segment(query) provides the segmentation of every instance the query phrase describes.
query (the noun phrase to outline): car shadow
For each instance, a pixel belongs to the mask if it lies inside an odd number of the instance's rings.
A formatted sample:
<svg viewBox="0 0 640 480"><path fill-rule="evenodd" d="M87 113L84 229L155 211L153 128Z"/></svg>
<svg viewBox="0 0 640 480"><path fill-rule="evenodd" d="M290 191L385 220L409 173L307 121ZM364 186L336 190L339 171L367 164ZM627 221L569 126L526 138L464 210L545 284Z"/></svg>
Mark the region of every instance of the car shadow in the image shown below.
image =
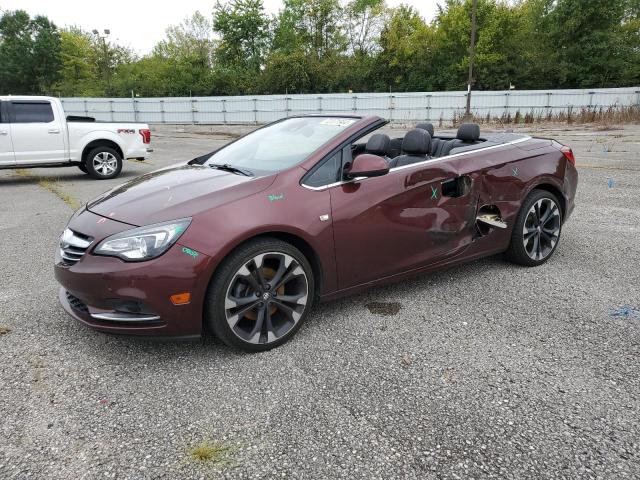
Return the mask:
<svg viewBox="0 0 640 480"><path fill-rule="evenodd" d="M402 298L428 298L433 284L446 279L450 282L459 283L484 281L488 269L519 268L509 263L499 254L448 269L422 274L412 278L387 285L371 288L361 293L316 304L306 323L298 333L288 342L267 352L249 353L226 345L209 333L205 333L201 338L188 340L153 338L148 339L141 337L108 334L77 325L77 329L86 329L90 339L88 344L100 344L101 355L108 351L114 362L129 354L132 348L140 352L148 363L150 355L157 362L162 363L184 359L186 354L191 362L194 359L206 361L233 361L250 355L268 355L271 351L278 355L296 352L296 339L304 339L304 343L313 342L312 336L322 334L322 320L348 310L355 310L354 315L370 314L390 315L386 312L376 312L367 306L373 300L398 303L400 308L389 316L402 320ZM98 346L92 345L90 350Z"/></svg>

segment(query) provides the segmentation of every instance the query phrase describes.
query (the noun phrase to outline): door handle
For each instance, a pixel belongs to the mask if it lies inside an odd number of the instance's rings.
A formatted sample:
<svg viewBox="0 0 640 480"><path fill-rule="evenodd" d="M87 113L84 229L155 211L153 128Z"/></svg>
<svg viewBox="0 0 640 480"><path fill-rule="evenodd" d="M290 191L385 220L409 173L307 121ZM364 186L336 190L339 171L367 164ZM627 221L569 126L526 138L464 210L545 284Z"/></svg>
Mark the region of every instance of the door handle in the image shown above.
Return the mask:
<svg viewBox="0 0 640 480"><path fill-rule="evenodd" d="M52 134L56 134L60 133L60 130L58 129L50 129L49 128L48 133Z"/></svg>
<svg viewBox="0 0 640 480"><path fill-rule="evenodd" d="M0 130L0 135L7 135L8 133L8 132L4 130Z"/></svg>

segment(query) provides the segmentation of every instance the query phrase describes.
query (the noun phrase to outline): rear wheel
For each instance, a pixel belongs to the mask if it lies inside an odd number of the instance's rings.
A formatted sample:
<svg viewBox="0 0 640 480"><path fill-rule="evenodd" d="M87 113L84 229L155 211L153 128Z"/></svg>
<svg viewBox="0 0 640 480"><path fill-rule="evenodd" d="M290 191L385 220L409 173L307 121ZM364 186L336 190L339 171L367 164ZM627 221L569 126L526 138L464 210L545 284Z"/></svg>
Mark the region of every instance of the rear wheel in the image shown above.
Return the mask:
<svg viewBox="0 0 640 480"><path fill-rule="evenodd" d="M205 322L215 335L228 345L251 351L261 351L270 349L284 343L296 333L308 315L314 296L314 278L310 264L302 253L290 244L276 239L264 238L247 243L231 254L219 268L209 288L206 307Z"/></svg>
<svg viewBox="0 0 640 480"><path fill-rule="evenodd" d="M510 246L506 253L507 258L512 262L527 266L537 266L547 261L553 254L559 241L562 227L562 211L559 207L560 203L555 195L543 190L533 190L524 201L513 228Z"/></svg>
<svg viewBox="0 0 640 480"><path fill-rule="evenodd" d="M123 163L121 155L114 149L106 146L99 146L90 151L86 157L85 164L87 171L93 178L100 179L109 179L117 177L120 173L122 169Z"/></svg>

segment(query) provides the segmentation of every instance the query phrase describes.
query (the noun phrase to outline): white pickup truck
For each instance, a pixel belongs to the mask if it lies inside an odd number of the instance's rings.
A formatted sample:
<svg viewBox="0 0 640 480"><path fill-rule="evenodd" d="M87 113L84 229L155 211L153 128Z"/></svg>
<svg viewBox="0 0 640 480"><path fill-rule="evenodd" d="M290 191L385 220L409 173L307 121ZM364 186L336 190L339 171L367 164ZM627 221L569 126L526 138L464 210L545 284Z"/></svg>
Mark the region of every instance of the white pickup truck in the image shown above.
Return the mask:
<svg viewBox="0 0 640 480"><path fill-rule="evenodd" d="M151 133L148 125L137 123L102 123L88 117L66 117L60 100L52 97L18 96L0 96L0 169L76 166L86 173L97 179L110 179L118 176L122 170L123 160L130 158L144 160L153 151L150 147Z"/></svg>

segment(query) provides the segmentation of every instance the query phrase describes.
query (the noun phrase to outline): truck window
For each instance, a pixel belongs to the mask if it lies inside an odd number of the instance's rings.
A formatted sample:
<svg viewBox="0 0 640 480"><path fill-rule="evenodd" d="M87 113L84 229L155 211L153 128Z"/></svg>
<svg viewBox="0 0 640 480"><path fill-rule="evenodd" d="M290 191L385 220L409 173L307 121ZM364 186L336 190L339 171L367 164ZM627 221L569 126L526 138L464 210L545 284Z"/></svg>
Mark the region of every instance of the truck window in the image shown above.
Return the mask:
<svg viewBox="0 0 640 480"><path fill-rule="evenodd" d="M19 102L13 101L11 103L13 112L12 119L12 123L48 123L53 121L54 117L52 107L49 102Z"/></svg>

